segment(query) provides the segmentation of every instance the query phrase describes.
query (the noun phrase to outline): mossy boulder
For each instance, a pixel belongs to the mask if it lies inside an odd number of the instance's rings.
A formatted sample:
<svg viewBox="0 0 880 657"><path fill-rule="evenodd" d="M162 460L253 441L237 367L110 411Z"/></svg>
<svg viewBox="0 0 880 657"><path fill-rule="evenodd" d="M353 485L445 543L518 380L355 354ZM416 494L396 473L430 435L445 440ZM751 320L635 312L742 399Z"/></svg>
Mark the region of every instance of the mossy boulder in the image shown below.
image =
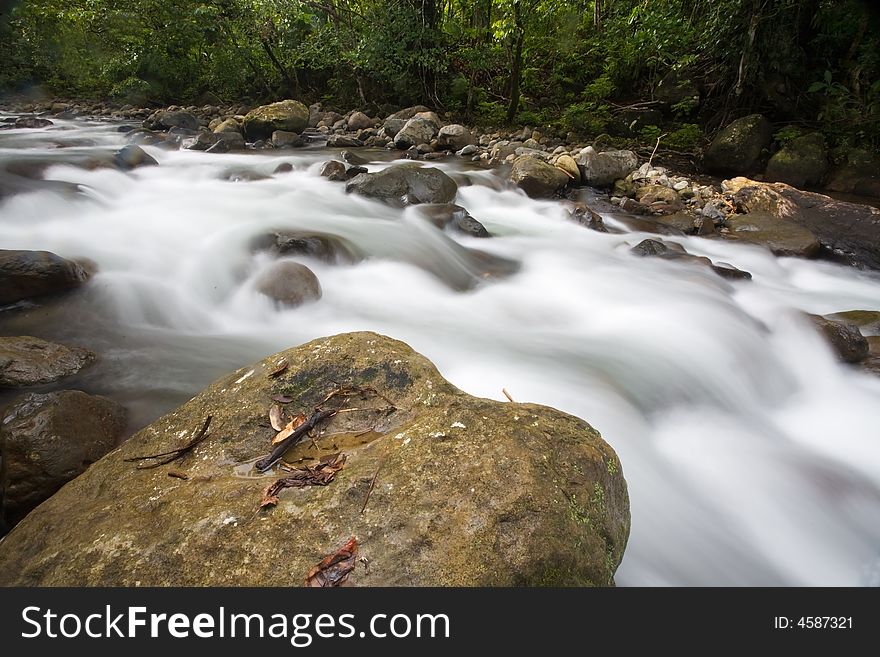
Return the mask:
<svg viewBox="0 0 880 657"><path fill-rule="evenodd" d="M242 123L242 130L245 136L249 141L264 140L271 138L273 132L279 130L300 133L307 127L309 119L309 109L299 101L289 99L255 108L246 115Z"/></svg>
<svg viewBox="0 0 880 657"><path fill-rule="evenodd" d="M730 231L727 237L765 246L778 256L793 256L811 258L818 256L820 248L820 243L816 236L809 230L791 221L775 217L767 213L757 212L744 215L732 215L727 218L726 222Z"/></svg>
<svg viewBox="0 0 880 657"><path fill-rule="evenodd" d="M706 150L703 161L704 168L710 173L727 174L745 174L757 171L764 151L770 144L773 133L772 126L763 115L753 114L734 121L721 130Z"/></svg>
<svg viewBox="0 0 880 657"><path fill-rule="evenodd" d="M352 333L319 339L275 355L223 377L181 407L154 422L98 462L24 519L0 544L0 585L297 586L312 566L355 536L369 568L359 563L349 578L354 585L487 586L528 585L611 585L630 531L628 496L619 460L611 448L587 422L545 406L493 401L469 396L445 381L430 362L403 343L374 333ZM290 413L309 413L340 385L362 387L344 405L359 410L337 414L309 440L289 451L284 459L292 464L340 451L347 455L345 466L327 486L282 490L276 507L259 509L263 490L284 472L256 473L251 464L268 453L275 431L268 426L267 413L274 399L287 399ZM206 439L190 454L168 466L139 471L126 458L172 450L189 441L208 415L213 417ZM189 479L169 477L171 468Z"/></svg>
<svg viewBox="0 0 880 657"><path fill-rule="evenodd" d="M570 176L562 170L532 155L522 155L515 160L509 176L510 181L524 191L529 196L535 198L542 198L551 197L568 184L570 180Z"/></svg>
<svg viewBox="0 0 880 657"><path fill-rule="evenodd" d="M817 185L821 182L828 170L828 150L824 137L818 133L812 133L795 139L770 158L764 177L769 181L786 183L795 187L802 187L806 185Z"/></svg>

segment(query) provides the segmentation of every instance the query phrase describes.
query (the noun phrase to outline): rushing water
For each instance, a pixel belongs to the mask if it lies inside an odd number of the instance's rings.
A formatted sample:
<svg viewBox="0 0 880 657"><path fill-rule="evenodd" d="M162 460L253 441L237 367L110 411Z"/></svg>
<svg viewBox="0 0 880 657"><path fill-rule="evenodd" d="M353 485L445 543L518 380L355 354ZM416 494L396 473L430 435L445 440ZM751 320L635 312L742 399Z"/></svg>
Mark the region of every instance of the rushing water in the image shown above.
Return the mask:
<svg viewBox="0 0 880 657"><path fill-rule="evenodd" d="M101 355L98 363L75 378L72 385L116 398L130 409L134 429L185 400L216 377L270 353L326 334L369 329L402 339L433 360L447 379L472 394L501 399L503 387L517 400L547 404L587 419L619 453L632 500L632 535L616 580L622 585L854 585L880 582L880 379L842 365L798 312L828 313L853 309L880 309L880 276L825 262L776 258L759 248L700 238L673 238L692 252L751 271L754 280L730 283L699 267L629 254L628 249L649 234L602 234L571 222L559 203L533 200L500 184L498 174L451 163L436 165L473 184L460 186L458 200L497 237L483 240L441 232L414 214L344 193L344 186L318 177L317 167L334 153L314 148L267 155L176 152L146 147L161 164L127 173L60 163L45 169L44 178L81 184L80 194L61 187L11 196L0 204L0 248L43 249L96 262L99 271L87 287L58 301L0 313L3 334L31 334L90 347ZM255 278L272 260L253 250L254 240L270 231L295 229L339 235L370 257L354 265L302 259L320 278L324 294L319 303L280 311L254 289ZM58 121L50 130L0 132L0 165L44 158L69 163L121 146L125 138L109 124ZM456 291L440 279L471 276L459 244L522 262L520 272L465 292ZM280 162L291 162L296 170L257 181L234 181L242 170L270 174Z"/></svg>

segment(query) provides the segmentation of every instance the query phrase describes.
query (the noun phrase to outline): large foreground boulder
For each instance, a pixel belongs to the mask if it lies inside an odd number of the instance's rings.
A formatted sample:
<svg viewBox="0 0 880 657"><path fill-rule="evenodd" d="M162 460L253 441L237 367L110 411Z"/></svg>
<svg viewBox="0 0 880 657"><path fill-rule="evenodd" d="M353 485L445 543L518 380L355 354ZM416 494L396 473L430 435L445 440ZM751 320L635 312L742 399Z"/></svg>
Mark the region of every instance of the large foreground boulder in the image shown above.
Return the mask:
<svg viewBox="0 0 880 657"><path fill-rule="evenodd" d="M289 99L255 108L246 115L242 123L242 130L246 138L251 141L271 138L273 132L279 130L300 133L307 127L309 119L309 109L299 101Z"/></svg>
<svg viewBox="0 0 880 657"><path fill-rule="evenodd" d="M771 143L773 132L772 126L766 118L759 114L753 114L734 121L721 130L706 150L702 166L710 173L743 175L757 171L764 151Z"/></svg>
<svg viewBox="0 0 880 657"><path fill-rule="evenodd" d="M76 373L94 360L95 354L87 349L67 346L28 336L0 337L0 387L22 387L46 384Z"/></svg>
<svg viewBox="0 0 880 657"><path fill-rule="evenodd" d="M524 191L532 198L542 198L551 197L568 183L570 178L564 171L532 155L522 155L515 160L509 175L510 181Z"/></svg>
<svg viewBox="0 0 880 657"><path fill-rule="evenodd" d="M67 291L77 287L87 280L88 274L79 264L50 252L42 251L12 250L0 250L0 305L13 303L22 300Z"/></svg>
<svg viewBox="0 0 880 657"><path fill-rule="evenodd" d="M8 523L14 523L112 449L120 438L126 426L126 413L124 408L112 400L74 390L66 390L44 394L30 393L17 398L6 409L0 420L0 455L2 459L0 470L0 485L3 515ZM76 514L75 499L69 510Z"/></svg>
<svg viewBox="0 0 880 657"><path fill-rule="evenodd" d="M457 185L449 176L439 169L432 167L420 167L416 165L397 165L372 173L361 173L346 183L346 191L381 200L390 204L400 206L422 203L451 203L457 194Z"/></svg>
<svg viewBox="0 0 880 657"><path fill-rule="evenodd" d="M354 585L483 586L522 585L611 585L628 537L629 513L626 486L616 454L586 422L548 407L475 399L446 382L431 363L405 344L374 333L354 333L319 339L272 356L220 379L184 405L153 423L68 485L17 525L0 544L0 585L290 586L300 584L313 566L355 536L368 567L357 561L348 581ZM288 472L257 473L252 463L269 452L274 430L267 426L268 409L281 398L290 412L311 415L316 407L354 409L334 416L313 432L317 449L307 439L283 457L296 468L342 451L345 465L327 485L279 490L276 504L259 508L267 487ZM210 414L212 419L205 439L190 453L169 466L139 471L127 458L176 449L191 440Z"/></svg>
<svg viewBox="0 0 880 657"><path fill-rule="evenodd" d="M869 206L836 200L821 194L799 190L783 183L766 184L740 177L722 182L724 189L731 193L738 208L742 211L752 213L765 213L794 222L814 233L825 248L855 265L880 269L880 209Z"/></svg>

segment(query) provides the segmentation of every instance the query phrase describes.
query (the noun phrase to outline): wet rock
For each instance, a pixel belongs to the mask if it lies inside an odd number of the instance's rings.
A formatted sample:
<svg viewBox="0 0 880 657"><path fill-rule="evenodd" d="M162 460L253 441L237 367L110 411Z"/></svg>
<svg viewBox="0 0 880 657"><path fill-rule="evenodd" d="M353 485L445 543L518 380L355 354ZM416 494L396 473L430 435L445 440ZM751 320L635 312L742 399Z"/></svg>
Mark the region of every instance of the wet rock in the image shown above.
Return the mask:
<svg viewBox="0 0 880 657"><path fill-rule="evenodd" d="M356 131L364 129L372 128L375 122L368 116L362 112L356 110L349 118L347 122L347 129L351 131Z"/></svg>
<svg viewBox="0 0 880 657"><path fill-rule="evenodd" d="M309 116L309 109L299 101L289 99L256 108L247 113L242 123L242 131L249 141L265 140L270 138L275 131L279 130L300 133L307 127Z"/></svg>
<svg viewBox="0 0 880 657"><path fill-rule="evenodd" d="M296 262L287 260L283 260L274 263L258 277L255 284L257 291L284 306L289 307L296 307L308 302L320 299L322 295L320 283L314 273L306 266Z"/></svg>
<svg viewBox="0 0 880 657"><path fill-rule="evenodd" d="M705 152L703 166L709 173L728 174L747 174L758 170L763 152L771 143L773 131L772 126L766 118L759 114L754 114L734 121L724 128L715 138Z"/></svg>
<svg viewBox="0 0 880 657"><path fill-rule="evenodd" d="M361 166L350 166L346 168L346 175L348 179L354 178L358 175L365 173L368 173L368 168Z"/></svg>
<svg viewBox="0 0 880 657"><path fill-rule="evenodd" d="M727 225L730 231L727 237L765 246L778 256L792 256L808 258L816 257L819 253L820 243L814 234L807 229L791 221L780 219L765 213L752 213L744 215L730 215L727 219Z"/></svg>
<svg viewBox="0 0 880 657"><path fill-rule="evenodd" d="M866 358L869 352L869 346L867 341L856 326L844 322L836 321L817 315L809 315L809 319L825 338L840 360L847 363L857 363Z"/></svg>
<svg viewBox="0 0 880 657"><path fill-rule="evenodd" d="M403 343L371 332L326 337L275 355L219 379L193 399L135 435L29 516L0 545L0 585L85 585L258 586L278 584L280 563L287 581L300 581L316 562L355 535L369 561L369 570L358 566L349 578L355 586L410 586L611 585L629 534L629 501L620 463L612 449L587 422L542 405L506 403L471 397L445 381L430 362ZM376 389L395 404L369 396L356 404L362 411L336 415L327 426L348 460L330 485L283 491L276 508L259 510L258 527L252 521L263 490L277 476L241 478L234 468L266 454L272 430L265 427L268 400L280 393L294 398L289 408L308 412L339 385ZM190 475L189 483L171 478L160 470L136 472L123 458L172 449L212 413L214 429L196 451L175 465ZM291 365L279 377L268 376L282 359ZM291 463L307 453L305 444L287 453ZM370 425L374 433L356 440L349 437Z"/></svg>
<svg viewBox="0 0 880 657"><path fill-rule="evenodd" d="M422 112L407 121L398 133L394 137L394 144L399 149L406 149L413 146L430 142L438 136L441 124L439 117L434 112Z"/></svg>
<svg viewBox="0 0 880 657"><path fill-rule="evenodd" d="M766 168L765 179L772 182L782 182L797 187L802 187L806 185L818 185L824 177L828 169L828 150L824 137L818 133L812 133L795 139L771 157Z"/></svg>
<svg viewBox="0 0 880 657"><path fill-rule="evenodd" d="M399 206L423 203L451 203L457 194L457 184L441 170L431 167L421 167L414 165L400 165L386 168L378 172L361 174L348 181L346 191L381 200L388 203Z"/></svg>
<svg viewBox="0 0 880 657"><path fill-rule="evenodd" d="M553 166L539 158L529 155L524 155L515 160L509 175L509 180L533 198L546 198L551 197L568 184L570 180L569 176L559 168Z"/></svg>
<svg viewBox="0 0 880 657"><path fill-rule="evenodd" d="M0 421L0 449L2 453L2 467L0 477L3 493L3 515L12 525L111 450L121 436L126 426L126 413L124 408L107 398L89 395L79 391L67 390L45 394L26 394L15 399L6 409ZM68 510L75 511L75 502ZM134 471L130 464L126 464L129 470Z"/></svg>
<svg viewBox="0 0 880 657"><path fill-rule="evenodd" d="M393 136L397 134L404 126L408 120L412 118L417 114L427 112L432 112L429 108L422 105L418 105L412 107L406 108L390 115L384 120L383 124L386 134Z"/></svg>
<svg viewBox="0 0 880 657"><path fill-rule="evenodd" d="M486 238L491 236L484 226L477 220L470 215L466 209L458 205L450 204L425 204L417 206L418 212L436 226L441 229L450 228L462 233L473 237Z"/></svg>
<svg viewBox="0 0 880 657"><path fill-rule="evenodd" d="M336 134L329 137L327 142L327 146L332 148L349 147L361 147L365 144L360 140L352 136Z"/></svg>
<svg viewBox="0 0 880 657"><path fill-rule="evenodd" d="M596 231L605 233L609 232L602 217L590 207L583 203L577 203L570 209L570 216L577 222L586 227Z"/></svg>
<svg viewBox="0 0 880 657"><path fill-rule="evenodd" d="M144 151L141 147L136 144L130 144L125 146L114 154L113 160L116 167L124 171L128 171L143 166L154 166L158 165L158 161Z"/></svg>
<svg viewBox="0 0 880 657"><path fill-rule="evenodd" d="M65 292L81 286L88 278L88 274L80 264L46 251L0 250L0 305L10 304L22 300Z"/></svg>
<svg viewBox="0 0 880 657"><path fill-rule="evenodd" d="M168 131L174 128L182 128L186 130L195 131L199 129L200 125L199 119L192 113L187 111L157 110L143 121L143 127L149 130L162 131Z"/></svg>
<svg viewBox="0 0 880 657"><path fill-rule="evenodd" d="M351 165L358 166L362 166L368 164L369 160L353 152L348 150L344 150L341 153L341 158Z"/></svg>
<svg viewBox="0 0 880 657"><path fill-rule="evenodd" d="M21 117L15 120L14 125L15 128L31 129L37 129L47 127L55 124L51 120L39 117L28 116L26 117Z"/></svg>
<svg viewBox="0 0 880 657"><path fill-rule="evenodd" d="M864 336L880 336L880 311L862 310L852 310L826 315L827 319L840 322L847 324L856 326Z"/></svg>
<svg viewBox="0 0 880 657"><path fill-rule="evenodd" d="M642 257L655 257L685 263L689 263L709 269L719 276L731 280L749 280L753 277L749 272L739 269L727 263L714 263L708 258L689 254L680 244L657 239L645 239L629 251L635 255Z"/></svg>
<svg viewBox="0 0 880 657"><path fill-rule="evenodd" d="M286 148L298 147L302 146L304 142L298 133L284 130L277 130L272 133L271 140L272 145L277 149Z"/></svg>
<svg viewBox="0 0 880 657"><path fill-rule="evenodd" d="M596 187L607 187L613 185L616 180L624 178L638 167L638 157L631 151L624 150L601 152L597 152L591 145L581 151L576 159L580 171L583 184Z"/></svg>
<svg viewBox="0 0 880 657"><path fill-rule="evenodd" d="M0 337L0 387L22 387L47 384L76 373L95 359L95 353L79 347L72 347L50 342L32 336L18 336L16 337Z"/></svg>
<svg viewBox="0 0 880 657"><path fill-rule="evenodd" d="M331 181L347 181L349 177L346 170L346 166L341 162L335 160L331 160L324 163L319 171L319 175L326 178Z"/></svg>
<svg viewBox="0 0 880 657"><path fill-rule="evenodd" d="M437 136L438 147L447 150L459 151L467 146L475 144L470 131L465 126L458 124L451 124L441 128Z"/></svg>
<svg viewBox="0 0 880 657"><path fill-rule="evenodd" d="M289 162L282 162L273 170L273 174L286 173L292 172L294 169L293 165Z"/></svg>
<svg viewBox="0 0 880 657"><path fill-rule="evenodd" d="M734 280L751 280L752 276L750 272L739 269L728 263L720 262L711 264L712 270L720 276L727 279Z"/></svg>
<svg viewBox="0 0 880 657"><path fill-rule="evenodd" d="M352 243L338 236L319 233L285 231L276 233L271 236L271 246L279 255L286 256L293 255L311 257L332 264L352 264L362 259L360 253Z"/></svg>
<svg viewBox="0 0 880 657"><path fill-rule="evenodd" d="M186 144L186 149L191 150L207 151L216 152L227 152L231 150L239 150L245 148L245 142L243 136L237 132L228 131L226 132L201 132L193 139ZM210 149L220 142L223 142L224 146L213 150Z"/></svg>
<svg viewBox="0 0 880 657"><path fill-rule="evenodd" d="M672 254L679 254L685 251L679 244L653 239L646 239L630 249L630 252L638 256L643 257L666 256Z"/></svg>

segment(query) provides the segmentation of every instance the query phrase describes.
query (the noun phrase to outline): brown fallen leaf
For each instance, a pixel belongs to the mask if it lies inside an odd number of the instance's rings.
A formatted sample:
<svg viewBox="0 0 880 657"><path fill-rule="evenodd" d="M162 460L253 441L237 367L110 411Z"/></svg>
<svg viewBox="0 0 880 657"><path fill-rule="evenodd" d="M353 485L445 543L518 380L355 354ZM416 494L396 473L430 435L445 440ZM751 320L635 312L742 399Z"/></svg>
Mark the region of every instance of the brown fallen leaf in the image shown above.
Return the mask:
<svg viewBox="0 0 880 657"><path fill-rule="evenodd" d="M263 490L260 508L277 505L279 500L278 495L280 491L286 488L304 488L310 486L326 486L334 480L336 473L343 468L347 458L345 454L337 453L322 458L320 463L314 467L307 466L293 470L292 474L278 479Z"/></svg>
<svg viewBox="0 0 880 657"><path fill-rule="evenodd" d="M303 424L304 424L307 418L304 414L299 414L289 421L287 425L280 429L276 436L271 440L273 445L277 444L289 437L293 432Z"/></svg>
<svg viewBox="0 0 880 657"><path fill-rule="evenodd" d="M281 431L284 427L285 424L284 419L284 412L280 405L274 403L269 410L269 416L270 424L275 431Z"/></svg>
<svg viewBox="0 0 880 657"><path fill-rule="evenodd" d="M310 569L303 583L303 587L337 587L344 583L355 566L357 559L358 545L356 537L352 536L345 545L336 552L325 557L320 562Z"/></svg>
<svg viewBox="0 0 880 657"><path fill-rule="evenodd" d="M189 478L187 474L183 472L176 470L170 470L166 473L169 477L176 478L183 480L188 480Z"/></svg>
<svg viewBox="0 0 880 657"><path fill-rule="evenodd" d="M275 401L282 404L286 404L292 402L293 398L289 396L285 395L276 395L271 398Z"/></svg>
<svg viewBox="0 0 880 657"><path fill-rule="evenodd" d="M283 358L269 374L269 377L274 378L280 375L288 369L289 363L285 360Z"/></svg>

